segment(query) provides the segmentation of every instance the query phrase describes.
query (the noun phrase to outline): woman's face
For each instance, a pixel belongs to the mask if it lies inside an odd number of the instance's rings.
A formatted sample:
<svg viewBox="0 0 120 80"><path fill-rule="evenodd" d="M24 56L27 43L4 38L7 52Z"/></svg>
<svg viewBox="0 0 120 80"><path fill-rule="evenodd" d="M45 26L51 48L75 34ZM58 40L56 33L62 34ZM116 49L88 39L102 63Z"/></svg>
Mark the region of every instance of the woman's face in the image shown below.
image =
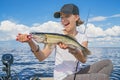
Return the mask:
<svg viewBox="0 0 120 80"><path fill-rule="evenodd" d="M61 22L64 27L64 30L68 32L72 31L76 29L76 21L78 20L79 16L78 15L68 14L61 13Z"/></svg>

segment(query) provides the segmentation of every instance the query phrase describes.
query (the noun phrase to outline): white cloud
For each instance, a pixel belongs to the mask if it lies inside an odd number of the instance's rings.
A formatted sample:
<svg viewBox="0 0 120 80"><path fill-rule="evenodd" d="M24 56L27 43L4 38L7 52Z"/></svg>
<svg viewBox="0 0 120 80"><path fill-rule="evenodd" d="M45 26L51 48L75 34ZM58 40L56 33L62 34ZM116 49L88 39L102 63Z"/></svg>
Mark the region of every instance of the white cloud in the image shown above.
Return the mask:
<svg viewBox="0 0 120 80"><path fill-rule="evenodd" d="M1 36L0 41L3 40L9 40L15 38L16 34L18 34L20 32L28 32L29 27L26 26L21 24L17 24L13 22L7 20L3 21L2 21L0 25L0 33L1 31L0 38Z"/></svg>
<svg viewBox="0 0 120 80"><path fill-rule="evenodd" d="M34 31L47 32L57 32L57 34L60 30L61 28L62 30L62 25L61 27L60 23L50 21L40 25L34 25L31 27L25 26L27 25L19 24L15 23L8 20L4 20L6 21L2 21L0 25L0 33L1 31L0 38L1 36L0 41L3 41L8 40L15 39L17 34L20 33L27 33L27 34Z"/></svg>
<svg viewBox="0 0 120 80"><path fill-rule="evenodd" d="M99 16L93 17L88 20L90 22L103 21L104 21L109 18L115 18L120 17L120 14L114 14L116 15L108 16Z"/></svg>
<svg viewBox="0 0 120 80"><path fill-rule="evenodd" d="M87 21L91 22L98 21L103 21L107 19L107 17L102 16L98 16L96 17L91 18Z"/></svg>
<svg viewBox="0 0 120 80"><path fill-rule="evenodd" d="M21 24L19 24L6 20L7 21L2 21L0 25L0 33L1 31L0 38L1 36L0 41L3 41L8 40L15 39L18 33L27 33L36 31L43 32L50 32L59 33L61 31L62 27L62 25L60 23L51 21L45 22L47 23L33 25L32 27L29 27L25 25ZM107 28L109 29L103 30L102 28L89 23L87 26L86 33L88 35L90 43L91 42L95 42L114 43L114 45L116 41L116 43L119 42L120 42L120 26L114 26L111 28ZM80 31L84 31L85 27L84 25L80 25L82 26L78 27L79 32Z"/></svg>
<svg viewBox="0 0 120 80"><path fill-rule="evenodd" d="M101 37L105 36L103 29L99 27L97 27L93 24L90 24L90 22L87 26L87 32L85 33L87 33L89 37L100 37L103 36Z"/></svg>
<svg viewBox="0 0 120 80"><path fill-rule="evenodd" d="M11 33L19 31L23 32L27 32L26 31L29 27L21 24L17 24L13 22L6 20L7 21L2 21L0 27L1 32L2 31L9 32L13 32Z"/></svg>
<svg viewBox="0 0 120 80"><path fill-rule="evenodd" d="M109 17L120 17L120 14L116 14L111 16Z"/></svg>
<svg viewBox="0 0 120 80"><path fill-rule="evenodd" d="M40 25L34 26L30 28L30 32L36 31L43 32L54 32L58 33L62 28L62 25L59 23L51 21L49 21Z"/></svg>
<svg viewBox="0 0 120 80"><path fill-rule="evenodd" d="M111 36L120 36L120 26L113 26L113 27L108 29L105 31L106 35Z"/></svg>
<svg viewBox="0 0 120 80"><path fill-rule="evenodd" d="M120 26L114 26L111 28L109 28L105 30L101 29L103 28L98 27L93 24L88 23L90 24L87 25L87 29L86 33L87 33L89 37L100 37L113 36L115 37L120 36Z"/></svg>
<svg viewBox="0 0 120 80"><path fill-rule="evenodd" d="M93 44L105 46L104 45L108 46L106 45L114 45L112 44L116 45L119 45L120 41L120 26L114 26L111 28L109 28L105 30L101 29L103 28L98 27L93 24L88 24L87 27L86 34L87 34L89 38L89 42L91 42ZM100 44L103 43L105 44Z"/></svg>

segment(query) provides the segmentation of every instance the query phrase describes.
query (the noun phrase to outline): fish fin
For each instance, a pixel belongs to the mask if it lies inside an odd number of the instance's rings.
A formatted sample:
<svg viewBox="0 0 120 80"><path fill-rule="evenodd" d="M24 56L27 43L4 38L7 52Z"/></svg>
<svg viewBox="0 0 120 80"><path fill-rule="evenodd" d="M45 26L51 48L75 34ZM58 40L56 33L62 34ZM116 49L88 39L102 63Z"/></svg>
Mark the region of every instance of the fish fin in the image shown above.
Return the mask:
<svg viewBox="0 0 120 80"><path fill-rule="evenodd" d="M84 49L82 49L82 52L85 57L88 57L86 56L91 54L91 51L84 47Z"/></svg>
<svg viewBox="0 0 120 80"><path fill-rule="evenodd" d="M76 49L74 48L78 48L76 46L69 44L67 44L69 48Z"/></svg>
<svg viewBox="0 0 120 80"><path fill-rule="evenodd" d="M88 57L86 56L91 54L91 51L84 47L83 48L82 50L81 50L84 56L86 57ZM76 49L74 48L78 48L76 46L72 45L69 44L69 46L68 44L69 48Z"/></svg>

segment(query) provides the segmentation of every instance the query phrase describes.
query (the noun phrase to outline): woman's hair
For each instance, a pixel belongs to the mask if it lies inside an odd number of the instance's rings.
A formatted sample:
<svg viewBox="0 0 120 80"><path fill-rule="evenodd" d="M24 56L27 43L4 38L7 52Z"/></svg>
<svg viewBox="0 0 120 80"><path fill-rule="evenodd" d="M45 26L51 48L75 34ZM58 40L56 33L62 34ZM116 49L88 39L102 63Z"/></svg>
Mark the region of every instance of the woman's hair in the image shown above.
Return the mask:
<svg viewBox="0 0 120 80"><path fill-rule="evenodd" d="M84 22L80 20L80 17L76 22L76 26L79 26L84 23Z"/></svg>

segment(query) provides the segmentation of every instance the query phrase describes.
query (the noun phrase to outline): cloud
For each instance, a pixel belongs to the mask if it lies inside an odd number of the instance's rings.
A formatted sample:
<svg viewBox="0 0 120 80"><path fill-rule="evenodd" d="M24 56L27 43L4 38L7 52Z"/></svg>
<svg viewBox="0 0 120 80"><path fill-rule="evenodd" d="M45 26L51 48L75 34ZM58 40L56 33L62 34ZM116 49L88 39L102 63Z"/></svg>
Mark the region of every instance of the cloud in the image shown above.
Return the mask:
<svg viewBox="0 0 120 80"><path fill-rule="evenodd" d="M4 41L5 40L9 40L15 38L16 34L18 34L20 32L28 32L29 27L21 24L17 24L8 20L4 20L6 21L2 21L0 24L0 33L1 31L0 38L1 36L0 41L3 40Z"/></svg>
<svg viewBox="0 0 120 80"><path fill-rule="evenodd" d="M91 18L87 21L91 22L98 21L103 21L107 19L107 17L102 16L98 16L96 17Z"/></svg>
<svg viewBox="0 0 120 80"><path fill-rule="evenodd" d="M116 14L111 16L109 17L120 17L120 14Z"/></svg>
<svg viewBox="0 0 120 80"><path fill-rule="evenodd" d="M17 34L20 33L26 33L27 34L34 31L45 32L60 32L60 31L62 28L61 24L56 22L49 21L45 23L41 24L33 25L32 27L28 27L28 26L22 24L18 24L14 22L7 20L3 21L2 21L0 25L0 33L1 31L0 38L1 36L0 41L3 41L15 39Z"/></svg>
<svg viewBox="0 0 120 80"><path fill-rule="evenodd" d="M105 30L105 34L108 36L120 36L120 26L114 26L111 28L107 28L109 29Z"/></svg>
<svg viewBox="0 0 120 80"><path fill-rule="evenodd" d="M100 45L104 46L107 45L105 46L112 45L114 44L114 47L116 45L117 47L120 43L119 44L120 40L120 26L114 26L111 28L109 28L105 30L101 29L103 28L98 27L93 24L90 24L90 22L87 26L86 35L87 33L90 44L92 43L91 47L93 44L99 45L100 47Z"/></svg>
<svg viewBox="0 0 120 80"><path fill-rule="evenodd" d="M105 30L101 29L103 28L98 27L93 24L89 23L87 26L87 32L86 32L89 36L90 37L104 37L109 36L116 37L120 36L120 26L114 26L111 28L109 28Z"/></svg>
<svg viewBox="0 0 120 80"><path fill-rule="evenodd" d="M61 31L62 27L63 26L59 23L51 21L48 21L48 22L41 24L34 25L30 28L30 32L36 31L43 32L54 32L59 33L57 32Z"/></svg>
<svg viewBox="0 0 120 80"><path fill-rule="evenodd" d="M42 32L48 32L61 33L61 32L63 28L61 24L57 22L49 21L42 24L35 23L32 27L27 26L22 24L20 24L7 20L3 21L0 24L0 33L1 31L0 38L1 36L0 41L12 40L15 39L18 33L25 33L29 34L27 33L37 31ZM112 27L105 30L104 31L101 27L97 26L93 25L95 24L88 23L87 25L86 34L87 34L89 38L89 42L93 43L96 42L100 42L109 44L108 43L108 42L112 44L114 44L120 42L120 26L116 26L116 25ZM81 31L83 32L85 28L84 24L83 26L82 24L79 28L78 26L78 29L81 33Z"/></svg>
<svg viewBox="0 0 120 80"><path fill-rule="evenodd" d="M93 24L90 24L90 22L87 26L87 32L85 33L87 33L89 37L100 37L103 36L101 37L105 36L103 29L99 27L97 27Z"/></svg>
<svg viewBox="0 0 120 80"><path fill-rule="evenodd" d="M115 18L120 17L120 14L115 14L115 15L104 17L106 16L98 16L90 18L88 21L91 22L104 21L108 19L109 18Z"/></svg>

